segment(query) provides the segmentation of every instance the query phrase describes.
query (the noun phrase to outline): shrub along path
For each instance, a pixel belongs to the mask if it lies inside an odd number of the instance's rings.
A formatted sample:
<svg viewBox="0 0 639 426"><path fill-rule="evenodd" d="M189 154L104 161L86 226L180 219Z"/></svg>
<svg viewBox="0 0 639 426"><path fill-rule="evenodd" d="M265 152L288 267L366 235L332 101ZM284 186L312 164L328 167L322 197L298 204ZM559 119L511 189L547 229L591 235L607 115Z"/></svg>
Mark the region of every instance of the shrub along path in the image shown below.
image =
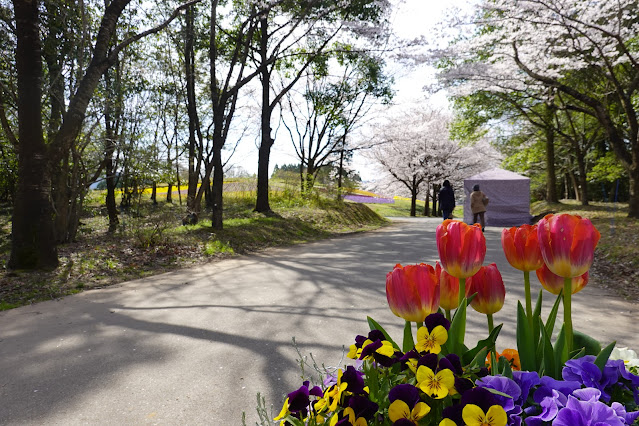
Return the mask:
<svg viewBox="0 0 639 426"><path fill-rule="evenodd" d="M302 355L312 353L317 361L333 367L341 362L342 348L351 344L355 335L367 333L366 315L376 318L399 340L402 322L388 310L385 295L385 275L397 263L436 262L435 230L439 219L405 218L377 231L262 252L125 283L0 313L0 424L38 424L61 425L98 424L204 424L241 425L241 412L246 411L248 424L255 423L255 393L262 392L278 414L285 393L299 387L301 373L291 339L294 335ZM604 289L591 285L573 297L574 327L606 343L616 339L619 345L639 349L638 305L613 296ZM508 266L500 246L500 229L487 228L487 263L496 262L508 288L505 308L494 316L495 324L504 323L497 350L515 346L515 304L524 294L521 273ZM470 310L466 342L486 335L486 317ZM533 277L534 292L541 287ZM546 292L546 305L549 309L551 300Z"/></svg>

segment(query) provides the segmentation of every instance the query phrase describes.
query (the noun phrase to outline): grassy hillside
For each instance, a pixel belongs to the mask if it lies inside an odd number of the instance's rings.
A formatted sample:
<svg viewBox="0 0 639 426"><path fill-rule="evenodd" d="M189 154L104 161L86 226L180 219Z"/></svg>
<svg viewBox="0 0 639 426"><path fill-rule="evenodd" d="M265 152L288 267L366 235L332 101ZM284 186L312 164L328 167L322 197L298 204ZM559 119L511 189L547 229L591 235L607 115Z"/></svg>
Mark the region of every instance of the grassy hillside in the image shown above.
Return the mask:
<svg viewBox="0 0 639 426"><path fill-rule="evenodd" d="M311 198L302 199L292 186L276 185L270 199L273 214L265 215L253 212L255 196L251 182L236 181L228 183L225 195L224 230L214 232L205 212L197 225L182 226L181 221L185 207L177 204L177 195L174 204L159 202L156 206L146 200L137 208L120 214L120 227L114 235L107 234L108 223L103 206L103 193L98 191L91 194L93 201L89 204L83 217L77 241L59 247L61 266L53 272L42 272L6 271L5 267L10 251L10 209L3 209L0 215L0 227L3 236L0 251L0 310L58 297L88 289L104 287L116 283L275 246L283 246L321 239L344 233L365 231L383 226L387 221L364 205L340 202L315 193Z"/></svg>

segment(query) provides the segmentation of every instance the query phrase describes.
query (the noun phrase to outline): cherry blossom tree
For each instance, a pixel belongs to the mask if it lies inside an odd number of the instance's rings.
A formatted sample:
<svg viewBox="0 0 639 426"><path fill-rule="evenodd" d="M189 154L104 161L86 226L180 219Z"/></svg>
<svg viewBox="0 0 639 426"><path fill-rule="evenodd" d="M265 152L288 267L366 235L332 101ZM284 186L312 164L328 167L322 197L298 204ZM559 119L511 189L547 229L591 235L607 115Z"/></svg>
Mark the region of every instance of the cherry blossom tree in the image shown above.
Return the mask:
<svg viewBox="0 0 639 426"><path fill-rule="evenodd" d="M432 183L448 179L455 183L474 173L489 161L488 157L482 155L481 151L472 146L463 146L451 139L449 130L451 117L444 111L426 108L405 112L377 128L376 132L383 143L370 150L369 156L378 166L380 177L377 186L395 194L408 194L411 199L411 216L416 216L416 197Z"/></svg>
<svg viewBox="0 0 639 426"><path fill-rule="evenodd" d="M442 81L459 96L484 91L494 93L526 93L541 98L544 93L560 93L567 109L589 115L598 120L615 155L628 172L630 184L629 217L639 218L639 117L636 104L637 91L639 87L639 60L635 42L639 27L636 17L637 2L633 0L594 2L586 0L485 0L478 3L478 10L473 22L476 32L444 52L448 62L447 70L441 74Z"/></svg>

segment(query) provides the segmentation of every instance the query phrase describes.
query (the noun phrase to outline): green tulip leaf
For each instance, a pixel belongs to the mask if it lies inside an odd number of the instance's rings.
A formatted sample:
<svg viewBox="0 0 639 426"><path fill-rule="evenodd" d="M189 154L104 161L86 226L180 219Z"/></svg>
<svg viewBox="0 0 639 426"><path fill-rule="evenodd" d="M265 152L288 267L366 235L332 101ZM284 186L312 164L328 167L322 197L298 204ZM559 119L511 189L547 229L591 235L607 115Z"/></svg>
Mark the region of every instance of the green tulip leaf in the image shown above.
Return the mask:
<svg viewBox="0 0 639 426"><path fill-rule="evenodd" d="M543 290L540 290L536 302L535 307L533 311L533 317L539 317L541 316L542 304L542 300Z"/></svg>
<svg viewBox="0 0 639 426"><path fill-rule="evenodd" d="M413 349L415 346L414 338L413 338L411 322L406 320L405 324L403 336L403 343L402 348L403 352L407 352Z"/></svg>
<svg viewBox="0 0 639 426"><path fill-rule="evenodd" d="M469 350L462 353L461 359L463 364L472 363L480 352L485 349L485 355L480 359L481 363L480 367L485 365L485 360L487 351L488 352L489 348L493 348L500 331L504 324L500 324L495 327L487 338L483 340L477 342L477 344L474 348Z"/></svg>
<svg viewBox="0 0 639 426"><path fill-rule="evenodd" d="M595 366L596 364L603 373L603 371L604 367L610 356L610 355L616 344L616 341L614 341L611 343L602 350L597 356L595 360Z"/></svg>
<svg viewBox="0 0 639 426"><path fill-rule="evenodd" d="M529 326L524 309L520 301L518 301L517 312L517 344L522 370L531 371L535 371L536 362L535 357L535 346L533 340L532 331Z"/></svg>
<svg viewBox="0 0 639 426"><path fill-rule="evenodd" d="M390 335L386 332L382 326L373 319L371 317L367 316L367 321L371 330L377 330L381 331L387 341L389 341L393 346L395 348L399 351L399 346L391 339Z"/></svg>
<svg viewBox="0 0 639 426"><path fill-rule="evenodd" d="M540 350L539 346L542 346L538 343L540 340L540 325L537 319L541 317L541 313L543 297L542 297L544 291L540 290L536 302L533 312L532 323L533 321L533 332L532 330L533 340L535 346L537 355Z"/></svg>
<svg viewBox="0 0 639 426"><path fill-rule="evenodd" d="M465 298L456 310L452 320L451 325L448 331L448 340L445 345L449 353L460 353L459 351L463 348L466 323L466 315L467 299Z"/></svg>
<svg viewBox="0 0 639 426"><path fill-rule="evenodd" d="M557 364L559 369L560 369L568 358L567 350L565 350L565 337L563 325L562 325L553 349L554 353L555 360ZM548 328L548 324L546 324L546 329Z"/></svg>
<svg viewBox="0 0 639 426"><path fill-rule="evenodd" d="M478 350L475 354L474 358L468 364L468 369L472 370L475 369L480 368L485 366L487 353L488 353L488 348L485 346ZM470 352L467 352L463 355L466 355Z"/></svg>
<svg viewBox="0 0 639 426"><path fill-rule="evenodd" d="M569 360L570 359L576 359L581 358L586 355L585 350L583 347L576 350L573 350L570 354Z"/></svg>
<svg viewBox="0 0 639 426"><path fill-rule="evenodd" d="M542 340L540 345L543 349L543 356L539 366L544 368L542 372L541 367L538 371L542 376L542 373L553 378L555 379L559 379L559 367L556 362L550 337L551 337L546 331L542 323L541 326ZM538 322L541 323L541 318Z"/></svg>
<svg viewBox="0 0 639 426"><path fill-rule="evenodd" d="M558 311L561 301L561 293L557 297L549 314L545 325L546 331L549 336L552 336L552 332L553 332L557 316Z"/></svg>
<svg viewBox="0 0 639 426"><path fill-rule="evenodd" d="M512 379L513 377L511 365L509 360L502 356L501 355L497 363L496 375L497 374L499 374L505 377Z"/></svg>
<svg viewBox="0 0 639 426"><path fill-rule="evenodd" d="M601 346L599 342L595 339L585 334L578 331L573 331L573 348L576 349L580 348L584 348L586 355L598 355L601 351Z"/></svg>

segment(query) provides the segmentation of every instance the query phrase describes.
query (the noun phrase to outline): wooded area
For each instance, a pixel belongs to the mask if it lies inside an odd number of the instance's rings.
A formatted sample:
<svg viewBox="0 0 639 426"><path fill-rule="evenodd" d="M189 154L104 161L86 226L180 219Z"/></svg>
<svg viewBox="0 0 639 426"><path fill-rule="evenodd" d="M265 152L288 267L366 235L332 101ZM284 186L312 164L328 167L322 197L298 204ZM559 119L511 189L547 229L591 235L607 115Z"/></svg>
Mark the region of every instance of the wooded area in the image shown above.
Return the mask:
<svg viewBox="0 0 639 426"><path fill-rule="evenodd" d="M161 182L179 186L181 167L187 165L187 213L199 216L203 197L211 211L213 229L223 228L224 149L228 138L243 133L234 117L239 108L249 108L253 102L260 110L260 135L256 212L269 212L268 174L274 110L300 79L325 74L329 61L346 67L359 61L360 52L374 65L379 59L366 52L376 43L383 42L386 2L362 0L336 4L331 1L230 1L159 2L155 6L131 0L114 0L103 5L99 2L33 1L2 4L5 48L2 92L3 154L17 169L7 168L11 176L4 181L5 201L13 202L12 247L8 268L23 269L57 267L56 245L74 240L83 200L91 184L102 177L106 182L106 203L111 233L118 226L118 212L115 200L116 185L122 187L121 208L128 208L138 190ZM348 149L344 142L353 118L343 120L332 110L332 138L343 140L338 147L333 140L330 155ZM325 110L344 109L345 98L327 99ZM239 93L252 82L259 95L241 98ZM378 75L367 77L367 86L356 93L372 92Z"/></svg>
<svg viewBox="0 0 639 426"><path fill-rule="evenodd" d="M300 190L309 194L318 176L330 170L341 188L353 151L365 151L378 170L377 187L392 195L411 196L414 215L417 197L433 201L443 178L456 184L483 168L496 165L530 176L534 199L577 198L585 205L591 200L629 201L629 217L639 218L639 117L636 109L639 81L637 1L625 0L594 6L586 0L485 0L470 13L442 26L459 30L446 47L427 45L427 40L410 42L394 39L389 19L396 5L387 0L272 0L112 1L0 0L0 126L0 200L12 210L10 269L49 269L58 266L57 245L75 240L90 186L102 181L106 190L104 201L110 234L120 227L120 209L130 209L143 189L169 185L163 201L152 192L153 202L174 202L172 188L187 184L185 213L198 220L208 214L213 229L224 228L224 181L234 150L251 135L257 135L258 154L255 212L269 213L269 166L273 145L293 143L299 162ZM450 93L452 112L426 104L399 112L382 106L393 102L393 79L386 64L409 57L414 64L426 61L438 67L438 87ZM369 133L354 134L367 121Z"/></svg>

